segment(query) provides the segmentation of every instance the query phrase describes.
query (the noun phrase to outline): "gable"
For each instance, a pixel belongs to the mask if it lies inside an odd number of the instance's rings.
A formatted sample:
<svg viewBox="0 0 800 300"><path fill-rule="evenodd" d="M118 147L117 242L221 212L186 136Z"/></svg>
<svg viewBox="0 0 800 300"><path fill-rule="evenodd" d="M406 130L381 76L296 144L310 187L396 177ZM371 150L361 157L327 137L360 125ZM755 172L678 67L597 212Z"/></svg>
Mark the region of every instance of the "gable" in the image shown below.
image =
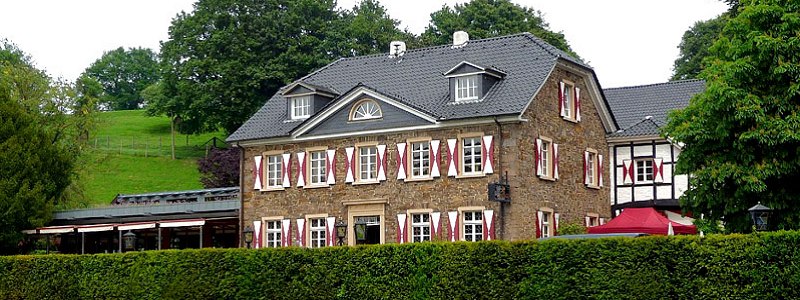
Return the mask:
<svg viewBox="0 0 800 300"><path fill-rule="evenodd" d="M364 97L358 99L350 104L343 107L303 135L308 136L316 136L332 134L339 134L357 132L361 132L369 130L374 130L389 129L432 124L430 122L383 101L377 99ZM351 121L350 116L354 105L358 105L364 98L376 101L380 107L382 114L382 118L358 121Z"/></svg>
<svg viewBox="0 0 800 300"><path fill-rule="evenodd" d="M299 85L296 85L292 88L283 93L284 96L300 95L314 93L314 91L302 85L297 84Z"/></svg>
<svg viewBox="0 0 800 300"><path fill-rule="evenodd" d="M449 71L445 73L445 76L456 76L466 74L473 74L481 72L485 72L483 68L479 68L472 64L468 63L462 63L457 66Z"/></svg>

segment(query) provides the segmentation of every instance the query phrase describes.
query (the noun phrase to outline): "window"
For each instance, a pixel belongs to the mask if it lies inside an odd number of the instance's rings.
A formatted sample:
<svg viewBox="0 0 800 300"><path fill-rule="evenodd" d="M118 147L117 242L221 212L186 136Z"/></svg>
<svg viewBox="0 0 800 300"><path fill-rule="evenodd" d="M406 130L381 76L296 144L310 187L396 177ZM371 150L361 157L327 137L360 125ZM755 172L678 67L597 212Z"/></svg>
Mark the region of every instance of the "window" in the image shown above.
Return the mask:
<svg viewBox="0 0 800 300"><path fill-rule="evenodd" d="M553 222L552 221L552 212L544 211L542 213L541 228L541 232L542 236L540 237L550 237L552 233L551 227Z"/></svg>
<svg viewBox="0 0 800 300"><path fill-rule="evenodd" d="M478 99L478 87L477 83L478 79L478 75L467 76L459 77L455 78L455 87L456 95L455 100L457 101L474 100Z"/></svg>
<svg viewBox="0 0 800 300"><path fill-rule="evenodd" d="M266 247L276 248L281 246L281 220L273 220L269 221L266 221Z"/></svg>
<svg viewBox="0 0 800 300"><path fill-rule="evenodd" d="M326 185L326 151L313 151L308 153L310 169L309 170L310 184L313 185Z"/></svg>
<svg viewBox="0 0 800 300"><path fill-rule="evenodd" d="M481 137L466 137L461 140L462 160L461 168L462 175L475 175L482 174L482 142Z"/></svg>
<svg viewBox="0 0 800 300"><path fill-rule="evenodd" d="M574 85L570 83L565 82L564 85L563 97L564 101L563 108L563 116L571 119L575 119L575 102Z"/></svg>
<svg viewBox="0 0 800 300"><path fill-rule="evenodd" d="M267 189L275 189L282 188L283 179L282 176L282 155L267 155Z"/></svg>
<svg viewBox="0 0 800 300"><path fill-rule="evenodd" d="M600 177L602 176L600 173L602 168L601 167L600 157L596 150L590 148L585 151L585 162L586 166L584 182L588 187L596 188L600 186Z"/></svg>
<svg viewBox="0 0 800 300"><path fill-rule="evenodd" d="M483 238L483 215L482 211L467 211L462 213L465 215L463 216L464 238L467 241L481 241Z"/></svg>
<svg viewBox="0 0 800 300"><path fill-rule="evenodd" d="M318 248L326 246L326 218L315 218L313 219L309 219L310 224L309 228L310 236L310 248Z"/></svg>
<svg viewBox="0 0 800 300"><path fill-rule="evenodd" d="M653 169L653 159L645 159L641 160L636 160L636 182L648 182L653 181L654 174Z"/></svg>
<svg viewBox="0 0 800 300"><path fill-rule="evenodd" d="M411 142L411 156L410 163L411 177L412 179L427 178L430 176L430 141L425 141L423 142Z"/></svg>
<svg viewBox="0 0 800 300"><path fill-rule="evenodd" d="M591 227L600 225L599 222L599 215L591 213L588 213L586 217L586 225L587 227Z"/></svg>
<svg viewBox="0 0 800 300"><path fill-rule="evenodd" d="M552 143L548 140L542 139L541 146L541 171L544 177L552 177L552 170L551 166L552 162L552 154L551 147Z"/></svg>
<svg viewBox="0 0 800 300"><path fill-rule="evenodd" d="M354 106L350 115L350 120L352 121L374 119L382 117L382 112L379 105L375 101L369 100L363 100L356 103Z"/></svg>
<svg viewBox="0 0 800 300"><path fill-rule="evenodd" d="M358 148L358 164L359 168L358 175L358 181L377 181L378 165L378 151L376 146L362 146Z"/></svg>
<svg viewBox="0 0 800 300"><path fill-rule="evenodd" d="M311 106L311 96L300 96L298 97L292 97L290 101L291 101L291 105L290 109L291 115L291 119L297 119L306 118L310 116Z"/></svg>
<svg viewBox="0 0 800 300"><path fill-rule="evenodd" d="M411 225L412 229L411 234L412 238L411 239L412 242L419 242L430 241L431 237L431 233L430 214L426 213L421 213L417 214L411 214Z"/></svg>

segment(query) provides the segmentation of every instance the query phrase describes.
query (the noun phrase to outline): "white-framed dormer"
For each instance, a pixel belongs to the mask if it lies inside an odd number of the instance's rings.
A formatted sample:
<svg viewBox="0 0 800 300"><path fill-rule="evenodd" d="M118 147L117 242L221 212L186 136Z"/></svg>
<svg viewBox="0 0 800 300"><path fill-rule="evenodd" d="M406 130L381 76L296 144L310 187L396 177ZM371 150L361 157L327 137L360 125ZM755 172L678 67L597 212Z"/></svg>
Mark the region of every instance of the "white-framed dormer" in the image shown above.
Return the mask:
<svg viewBox="0 0 800 300"><path fill-rule="evenodd" d="M452 103L459 103L476 101L480 101L486 94L491 86L504 77L505 73L494 68L487 68L466 61L462 61L449 70L442 74L449 79L450 92Z"/></svg>
<svg viewBox="0 0 800 300"><path fill-rule="evenodd" d="M281 93L287 100L287 121L306 120L324 107L326 104L337 96L336 92L330 89L300 81L298 81L283 88Z"/></svg>
<svg viewBox="0 0 800 300"><path fill-rule="evenodd" d="M310 117L312 109L312 95L304 95L300 96L289 97L289 115L291 120L296 120L305 119Z"/></svg>

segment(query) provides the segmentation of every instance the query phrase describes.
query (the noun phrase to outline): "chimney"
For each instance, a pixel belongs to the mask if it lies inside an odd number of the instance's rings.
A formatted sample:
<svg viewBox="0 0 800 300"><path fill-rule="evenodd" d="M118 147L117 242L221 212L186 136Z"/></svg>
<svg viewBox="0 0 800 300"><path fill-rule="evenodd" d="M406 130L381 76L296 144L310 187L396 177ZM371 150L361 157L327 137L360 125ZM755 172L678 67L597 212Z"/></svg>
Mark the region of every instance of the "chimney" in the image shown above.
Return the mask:
<svg viewBox="0 0 800 300"><path fill-rule="evenodd" d="M390 44L390 57L401 57L404 53L406 50L406 46L405 42L401 41L392 41Z"/></svg>
<svg viewBox="0 0 800 300"><path fill-rule="evenodd" d="M453 43L452 47L455 48L463 47L469 40L469 36L467 32L463 31L457 31L453 33Z"/></svg>

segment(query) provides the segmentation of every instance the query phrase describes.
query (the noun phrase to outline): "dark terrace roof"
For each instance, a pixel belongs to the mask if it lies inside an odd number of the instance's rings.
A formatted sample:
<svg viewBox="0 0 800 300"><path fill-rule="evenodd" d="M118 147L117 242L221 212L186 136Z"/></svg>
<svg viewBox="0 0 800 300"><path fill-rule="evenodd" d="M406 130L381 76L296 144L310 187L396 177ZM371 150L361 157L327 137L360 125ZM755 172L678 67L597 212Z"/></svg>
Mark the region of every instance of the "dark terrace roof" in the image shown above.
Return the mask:
<svg viewBox="0 0 800 300"><path fill-rule="evenodd" d="M369 87L427 113L440 120L519 114L545 81L560 57L591 70L587 65L529 33L479 40L472 40L459 49L448 45L408 50L400 59L381 54L340 59L304 77L301 81L343 93L361 84ZM482 101L456 104L449 102L449 80L442 74L463 61L500 70L508 75L492 87ZM287 136L304 121L287 121L286 99L281 94L276 94L266 102L262 108L229 137L227 141L242 141Z"/></svg>
<svg viewBox="0 0 800 300"><path fill-rule="evenodd" d="M705 82L701 80L684 80L678 81L647 85L604 89L603 91L613 114L622 131L609 135L610 137L629 136L659 135L658 128L666 124L667 115L670 111L686 107L693 96L705 90Z"/></svg>

